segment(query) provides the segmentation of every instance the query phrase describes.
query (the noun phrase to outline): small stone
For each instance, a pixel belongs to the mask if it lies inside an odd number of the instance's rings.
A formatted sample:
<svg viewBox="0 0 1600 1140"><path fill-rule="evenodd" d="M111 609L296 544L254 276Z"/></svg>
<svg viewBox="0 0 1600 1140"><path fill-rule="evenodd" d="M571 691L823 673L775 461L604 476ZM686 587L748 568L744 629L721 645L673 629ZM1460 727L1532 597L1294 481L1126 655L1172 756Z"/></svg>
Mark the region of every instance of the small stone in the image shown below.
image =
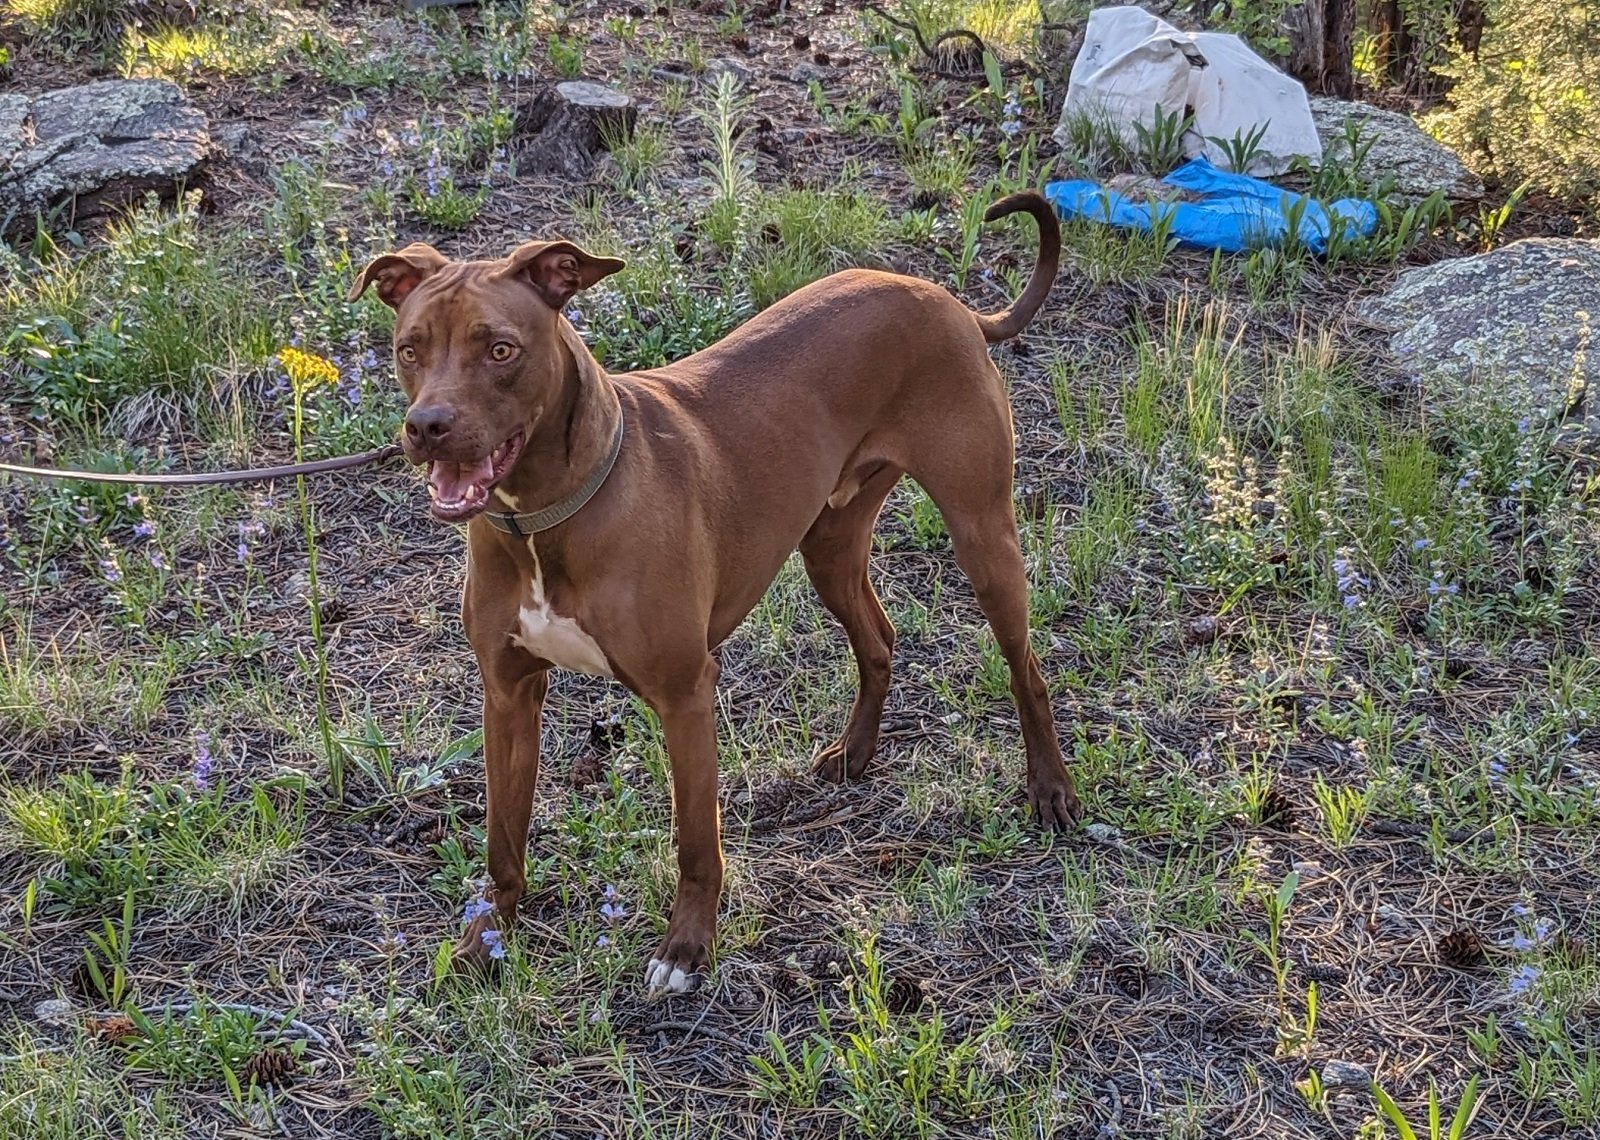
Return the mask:
<svg viewBox="0 0 1600 1140"><path fill-rule="evenodd" d="M212 134L218 146L223 153L232 158L238 158L252 153L257 149L254 137L248 126L242 123L225 124Z"/></svg>
<svg viewBox="0 0 1600 1140"><path fill-rule="evenodd" d="M743 85L749 82L752 77L751 68L736 60L724 57L711 60L706 65L705 71L708 77L714 81L724 74L731 75L737 85Z"/></svg>
<svg viewBox="0 0 1600 1140"><path fill-rule="evenodd" d="M1194 645L1208 644L1216 639L1220 631L1220 624L1215 616L1203 615L1192 620L1185 628L1184 639L1187 644Z"/></svg>
<svg viewBox="0 0 1600 1140"><path fill-rule="evenodd" d="M1120 845L1122 836L1119 829L1111 825L1097 822L1088 824L1084 828L1084 835L1093 842L1111 846Z"/></svg>
<svg viewBox="0 0 1600 1140"><path fill-rule="evenodd" d="M1331 1060L1325 1064L1322 1074L1323 1086L1330 1088L1366 1088L1371 1086L1372 1082L1370 1075L1365 1067L1357 1063L1339 1060Z"/></svg>
<svg viewBox="0 0 1600 1140"><path fill-rule="evenodd" d="M801 62L792 69L789 75L791 81L800 84L808 84L814 81L819 83L828 81L834 74L833 70L813 63Z"/></svg>
<svg viewBox="0 0 1600 1140"><path fill-rule="evenodd" d="M78 1008L72 1000L61 998L42 1000L34 1006L35 1018L45 1024L59 1027L75 1024L79 1019Z"/></svg>

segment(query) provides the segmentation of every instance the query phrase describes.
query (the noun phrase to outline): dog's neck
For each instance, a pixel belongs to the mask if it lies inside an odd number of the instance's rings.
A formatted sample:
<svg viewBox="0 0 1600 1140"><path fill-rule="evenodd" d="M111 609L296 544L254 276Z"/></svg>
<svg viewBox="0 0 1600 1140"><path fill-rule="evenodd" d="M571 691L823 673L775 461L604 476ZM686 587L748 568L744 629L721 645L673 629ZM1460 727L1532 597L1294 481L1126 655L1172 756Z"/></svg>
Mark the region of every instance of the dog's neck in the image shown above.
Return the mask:
<svg viewBox="0 0 1600 1140"><path fill-rule="evenodd" d="M562 374L558 397L540 416L529 435L516 466L495 492L499 502L490 509L507 508L516 513L534 513L561 502L580 488L611 457L622 412L616 389L576 332L563 318L557 318L557 352Z"/></svg>

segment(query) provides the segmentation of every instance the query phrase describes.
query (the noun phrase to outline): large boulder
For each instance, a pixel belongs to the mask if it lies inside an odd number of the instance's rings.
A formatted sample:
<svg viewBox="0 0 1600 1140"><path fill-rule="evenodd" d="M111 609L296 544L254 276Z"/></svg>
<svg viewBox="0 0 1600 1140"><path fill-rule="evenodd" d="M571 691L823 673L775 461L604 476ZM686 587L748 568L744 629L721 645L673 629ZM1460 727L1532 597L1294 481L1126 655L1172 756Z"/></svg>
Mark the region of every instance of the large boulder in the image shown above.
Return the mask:
<svg viewBox="0 0 1600 1140"><path fill-rule="evenodd" d="M1370 179L1392 173L1396 180L1395 192L1401 199L1420 200L1441 189L1451 202L1470 202L1483 198L1484 186L1455 153L1426 134L1410 116L1361 103L1314 95L1309 101L1312 115L1325 155L1346 161L1350 158L1345 125L1352 120L1361 126L1361 145L1371 144L1362 167L1362 174Z"/></svg>
<svg viewBox="0 0 1600 1140"><path fill-rule="evenodd" d="M161 80L112 80L33 95L0 94L0 230L30 223L35 213L66 206L77 220L102 214L154 192L168 198L203 172L215 151L205 114L188 101L176 85Z"/></svg>
<svg viewBox="0 0 1600 1140"><path fill-rule="evenodd" d="M1600 316L1600 240L1531 237L1477 256L1447 260L1405 271L1387 293L1362 303L1361 316L1393 330L1391 349L1415 371L1428 399L1446 404L1477 399L1486 393L1522 412L1556 420L1581 408L1589 445L1600 442L1600 393L1600 374L1600 339L1592 335Z"/></svg>

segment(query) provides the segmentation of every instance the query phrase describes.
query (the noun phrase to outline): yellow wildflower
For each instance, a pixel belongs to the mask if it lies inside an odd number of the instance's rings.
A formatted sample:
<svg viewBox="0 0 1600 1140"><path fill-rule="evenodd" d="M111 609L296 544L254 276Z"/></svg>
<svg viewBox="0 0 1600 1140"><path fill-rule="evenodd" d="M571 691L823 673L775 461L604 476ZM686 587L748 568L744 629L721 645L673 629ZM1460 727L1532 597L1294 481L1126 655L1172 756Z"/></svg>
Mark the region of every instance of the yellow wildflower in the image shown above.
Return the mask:
<svg viewBox="0 0 1600 1140"><path fill-rule="evenodd" d="M338 368L330 361L320 356L292 347L283 347L278 353L278 357L288 375L291 384L297 394L302 394L322 384L336 384L340 378Z"/></svg>

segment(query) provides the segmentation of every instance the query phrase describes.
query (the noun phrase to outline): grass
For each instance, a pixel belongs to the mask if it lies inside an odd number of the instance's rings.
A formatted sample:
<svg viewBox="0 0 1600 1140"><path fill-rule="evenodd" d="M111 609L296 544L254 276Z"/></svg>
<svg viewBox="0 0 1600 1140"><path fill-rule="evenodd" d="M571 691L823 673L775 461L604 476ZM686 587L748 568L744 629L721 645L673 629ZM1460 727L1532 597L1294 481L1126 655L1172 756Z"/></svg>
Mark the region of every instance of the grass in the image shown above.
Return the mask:
<svg viewBox="0 0 1600 1140"><path fill-rule="evenodd" d="M855 682L849 650L794 559L721 652L721 756L729 869L717 970L701 995L652 1004L636 985L674 887L667 761L656 721L615 684L562 676L551 700L524 915L493 984L448 977L443 958L484 869L476 673L458 625L462 543L421 518L414 475L388 468L291 487L126 493L83 483L0 486L0 991L18 996L0 1019L0 1134L182 1136L258 1131L378 1138L524 1135L1022 1137L1064 1134L1374 1136L1470 1108L1466 1136L1578 1134L1600 1123L1591 839L1596 820L1595 483L1505 377L1446 410L1423 403L1405 362L1335 314L1440 235L1436 217L1400 212L1379 241L1322 263L1293 250L1214 260L1150 235L1068 226L1062 282L1020 345L995 349L1017 422L1017 515L1031 581L1031 631L1089 814L1078 833L1039 835L1017 795L1024 766L1002 665L930 499L907 482L885 508L871 572L899 637L881 755L867 781L836 789L806 775L811 754L843 724ZM31 24L67 72L78 58L210 84L262 108L271 161L200 199L137 208L109 228L55 231L0 253L0 435L48 462L146 468L258 463L296 450L289 346L323 359L328 383L301 392L304 452L329 455L393 438L399 405L386 366L389 311L342 301L355 265L408 240L490 257L529 235L563 233L629 264L568 314L610 368L652 367L694 351L803 284L844 265L887 265L938 281L989 312L1008 302L1033 257L1029 231L979 223L991 198L1044 176L1026 140L1054 118L1033 93L939 91L885 56L850 66L857 84L688 84L652 74L670 60L698 75L731 35L775 35L760 12L433 11L388 24L348 13L214 21L92 48L84 12L57 5ZM574 71L620 84L642 102L640 127L585 186L554 193L517 174L515 111L532 74ZM1002 48L1032 42L1034 10L918 7L927 28L968 25ZM1084 127L1060 165L1141 161ZM1373 190L1358 137L1323 186ZM1324 1082L1331 1061L1365 1065L1373 1089ZM1170 158L1170 137L1151 135L1143 160Z"/></svg>

